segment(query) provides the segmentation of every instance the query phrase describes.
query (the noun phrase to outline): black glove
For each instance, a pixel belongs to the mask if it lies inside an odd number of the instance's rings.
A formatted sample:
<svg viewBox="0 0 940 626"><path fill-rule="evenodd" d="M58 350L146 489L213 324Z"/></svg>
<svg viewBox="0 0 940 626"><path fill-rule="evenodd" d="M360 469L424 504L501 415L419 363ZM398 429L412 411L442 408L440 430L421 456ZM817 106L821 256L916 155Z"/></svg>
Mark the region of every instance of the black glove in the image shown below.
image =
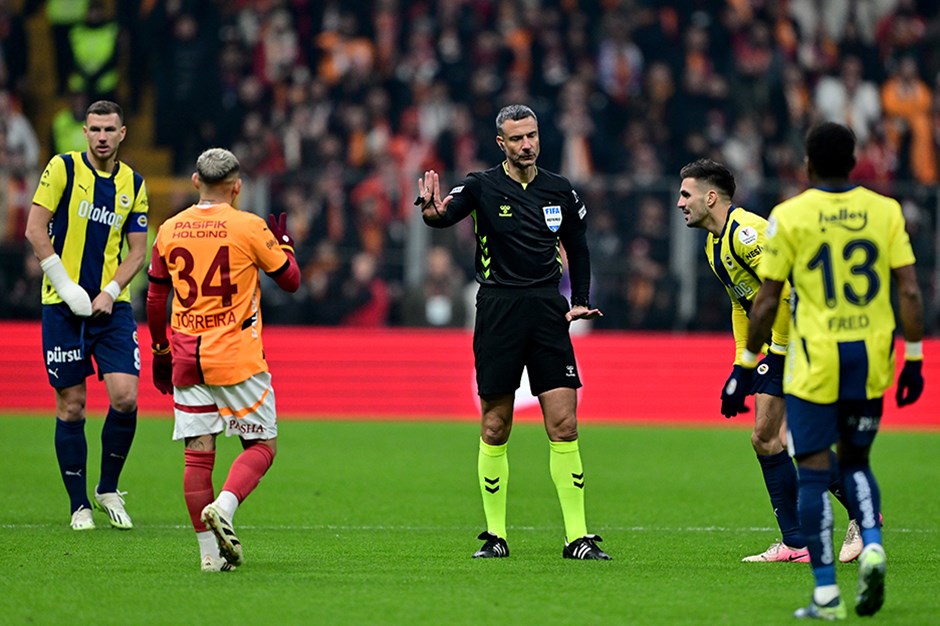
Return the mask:
<svg viewBox="0 0 940 626"><path fill-rule="evenodd" d="M159 392L164 395L173 393L172 374L172 354L168 350L166 353L160 354L155 353L153 357L152 372L154 385Z"/></svg>
<svg viewBox="0 0 940 626"><path fill-rule="evenodd" d="M739 365L735 365L731 374L724 385L721 397L722 402L721 409L722 414L727 418L733 417L739 413L743 412L745 399L753 386L754 368L749 368Z"/></svg>
<svg viewBox="0 0 940 626"><path fill-rule="evenodd" d="M782 393L782 380L785 355L768 352L764 358L759 362L755 370L755 374L753 385L751 389L751 394L765 393L769 393L773 392L773 395L778 395Z"/></svg>
<svg viewBox="0 0 940 626"><path fill-rule="evenodd" d="M289 247L293 252L294 246L294 239L287 233L286 224L287 214L282 212L277 218L272 214L268 216L269 227L279 244L283 247Z"/></svg>
<svg viewBox="0 0 940 626"><path fill-rule="evenodd" d="M898 378L896 396L897 406L902 407L911 404L917 401L921 395L924 387L924 381L922 373L922 360L906 360L902 370Z"/></svg>

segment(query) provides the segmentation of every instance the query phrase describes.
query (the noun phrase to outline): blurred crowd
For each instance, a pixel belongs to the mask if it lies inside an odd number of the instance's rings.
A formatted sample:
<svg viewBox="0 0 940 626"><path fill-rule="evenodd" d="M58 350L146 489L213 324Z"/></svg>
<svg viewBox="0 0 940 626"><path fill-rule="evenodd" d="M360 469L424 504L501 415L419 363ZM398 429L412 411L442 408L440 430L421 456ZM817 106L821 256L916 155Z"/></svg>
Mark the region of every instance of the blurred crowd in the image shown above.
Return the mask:
<svg viewBox="0 0 940 626"><path fill-rule="evenodd" d="M174 174L188 175L200 150L220 144L237 153L247 182L242 207L260 213L287 211L305 285L295 297L274 293L265 312L267 321L357 326L465 326L473 321L473 224L427 233L412 207L418 175L430 167L443 173L444 186L502 159L494 141L496 112L507 103L528 103L540 117L542 167L567 175L588 204L594 303L606 313L593 327L627 329L716 329L729 327L727 297L704 263L678 268L673 248L678 169L704 155L729 164L738 179L737 203L766 216L776 202L805 188L802 137L814 120L831 119L852 126L860 142L855 180L902 200L927 301L934 302L940 100L940 3L926 0L511 0L114 0L25 1L26 11L82 6L78 15L49 14L64 107L53 150L60 151L88 99L115 94L117 68L124 68L128 110L136 110L145 83L152 80L157 143L172 148ZM23 210L27 210L40 154L32 127L17 107L25 87L25 19L0 0L0 148L3 249L1 287L3 317L38 316L38 268L11 251L22 240ZM677 315L678 275L695 271L699 309L686 320ZM927 328L937 333L940 322L931 308Z"/></svg>

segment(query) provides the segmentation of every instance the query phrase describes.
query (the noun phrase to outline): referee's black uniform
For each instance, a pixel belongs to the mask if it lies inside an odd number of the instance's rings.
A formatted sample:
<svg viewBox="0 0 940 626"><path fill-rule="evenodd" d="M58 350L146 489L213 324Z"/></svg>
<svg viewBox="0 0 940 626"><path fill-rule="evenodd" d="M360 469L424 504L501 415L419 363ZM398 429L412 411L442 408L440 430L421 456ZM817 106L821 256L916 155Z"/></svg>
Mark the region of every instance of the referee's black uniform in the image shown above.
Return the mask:
<svg viewBox="0 0 940 626"><path fill-rule="evenodd" d="M502 164L485 171L471 173L448 193L454 197L438 219L424 219L427 225L437 228L449 227L470 215L473 219L477 243L475 263L476 279L481 285L477 298L474 346L478 392L482 396L512 393L518 388L523 367L528 367L531 392L536 395L560 387L577 388L581 386L565 316L570 307L558 290L562 269L559 241L564 247L569 267L572 295L571 304L589 306L590 263L586 237L586 208L566 178L543 169L525 186L511 178Z"/></svg>

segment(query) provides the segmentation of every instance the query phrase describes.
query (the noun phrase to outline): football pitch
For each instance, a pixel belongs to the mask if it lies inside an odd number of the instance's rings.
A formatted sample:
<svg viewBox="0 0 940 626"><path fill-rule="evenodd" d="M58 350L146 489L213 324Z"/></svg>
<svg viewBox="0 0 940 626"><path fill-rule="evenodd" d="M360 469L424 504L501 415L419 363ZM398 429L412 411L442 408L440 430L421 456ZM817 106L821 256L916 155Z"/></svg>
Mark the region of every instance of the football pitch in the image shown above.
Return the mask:
<svg viewBox="0 0 940 626"><path fill-rule="evenodd" d="M0 416L6 448L2 455L0 530L0 624L98 623L103 624L792 624L792 611L808 601L813 581L807 564L744 564L740 557L761 551L779 537L749 441L748 420L717 423L715 428L660 428L602 425L583 420L581 430L589 530L602 536L613 562L585 562L562 560L563 523L548 470L548 444L540 423L517 423L510 444L509 559L471 560L484 524L476 478L478 426L472 422L282 421L275 464L259 487L239 510L234 522L245 549L245 565L232 573L203 574L182 494L182 445L170 441L172 421L143 418L121 483L136 529L124 532L109 528L104 514L96 513L97 530L78 534L68 527L68 505L55 462L52 418ZM874 449L874 468L882 488L888 570L886 604L870 624L936 624L940 575L940 433L888 432L880 434ZM88 419L90 491L98 478L100 416ZM854 622L856 564L837 564L839 582ZM222 439L214 477L217 490L239 446L236 441ZM835 503L837 545L847 527L844 511Z"/></svg>

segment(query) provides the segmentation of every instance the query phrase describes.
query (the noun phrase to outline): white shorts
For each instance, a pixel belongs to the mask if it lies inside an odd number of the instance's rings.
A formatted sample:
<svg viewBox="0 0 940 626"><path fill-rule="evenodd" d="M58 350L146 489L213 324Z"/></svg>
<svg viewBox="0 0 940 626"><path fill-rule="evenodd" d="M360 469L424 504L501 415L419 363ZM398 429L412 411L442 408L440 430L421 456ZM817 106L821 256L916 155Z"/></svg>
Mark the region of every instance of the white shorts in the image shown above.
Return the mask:
<svg viewBox="0 0 940 626"><path fill-rule="evenodd" d="M226 436L236 435L244 439L268 440L277 436L276 410L274 393L269 372L261 372L238 384L224 386L200 385L174 388L175 419L173 440L216 434L225 431Z"/></svg>

